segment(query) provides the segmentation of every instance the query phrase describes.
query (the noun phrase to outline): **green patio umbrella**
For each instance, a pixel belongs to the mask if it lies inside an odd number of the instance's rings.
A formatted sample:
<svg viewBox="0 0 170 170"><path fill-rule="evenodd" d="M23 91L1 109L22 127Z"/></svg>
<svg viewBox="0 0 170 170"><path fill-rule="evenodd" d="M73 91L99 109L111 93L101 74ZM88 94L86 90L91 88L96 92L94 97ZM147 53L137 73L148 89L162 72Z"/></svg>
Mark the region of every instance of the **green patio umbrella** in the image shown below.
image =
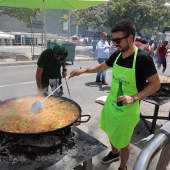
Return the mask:
<svg viewBox="0 0 170 170"><path fill-rule="evenodd" d="M110 0L0 0L0 6L18 7L33 8L39 8L43 9L45 5L46 10L47 9L63 9L72 10L84 8L89 8L87 7L93 6L98 4L102 4L103 2L107 2Z"/></svg>
<svg viewBox="0 0 170 170"><path fill-rule="evenodd" d="M73 10L87 8L96 5L101 4L105 2L107 2L110 0L0 0L0 6L15 7L32 8L39 8L44 10L44 14L45 34L45 48L46 46L46 18L45 9L58 9Z"/></svg>

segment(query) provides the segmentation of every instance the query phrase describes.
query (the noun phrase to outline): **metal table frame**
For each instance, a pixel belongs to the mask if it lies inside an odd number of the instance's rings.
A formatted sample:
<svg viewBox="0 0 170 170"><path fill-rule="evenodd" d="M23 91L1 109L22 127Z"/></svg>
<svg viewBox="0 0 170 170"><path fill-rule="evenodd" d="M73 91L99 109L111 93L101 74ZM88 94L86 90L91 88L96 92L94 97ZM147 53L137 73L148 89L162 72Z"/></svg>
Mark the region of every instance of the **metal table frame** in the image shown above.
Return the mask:
<svg viewBox="0 0 170 170"><path fill-rule="evenodd" d="M82 146L84 151L82 154L80 150L76 155L70 155L69 153L66 155L65 156L67 160L68 161L63 161L64 159L45 169L43 170L52 170L56 169L65 170L71 169L78 170L92 170L92 158L97 155L103 151L107 149L107 147L96 139L91 136L78 128L73 126L72 129L72 131L77 133L78 134L76 142L77 144Z"/></svg>
<svg viewBox="0 0 170 170"><path fill-rule="evenodd" d="M169 115L167 116L158 116L159 112L159 107L164 104L170 101L170 99L161 103L162 104L157 103L156 101L150 100L148 98L141 100L149 103L152 104L156 105L155 106L153 116L151 116L143 115L141 112L140 117L143 121L147 128L151 135L152 134L153 134L155 130L156 124L157 119L168 120L170 120L170 109L169 111ZM149 126L145 119L152 119L151 127L149 127Z"/></svg>
<svg viewBox="0 0 170 170"><path fill-rule="evenodd" d="M59 149L58 151L51 154L46 155L46 156L42 155L42 158L40 157L34 160L31 160L27 161L27 159L17 160L17 154L16 157L16 161L12 163L11 162L12 158L5 158L5 159L1 155L0 165L0 169L7 170L31 170L35 169L48 170L68 170L72 169L77 170L92 170L92 158L107 149L107 147L99 141L90 135L86 133L78 128L74 126L71 127L71 132L73 132L73 139L75 143L71 148L71 146L64 149L63 148L62 155L60 155ZM15 158L15 155L12 156ZM3 162L2 160L3 158L4 160Z"/></svg>
<svg viewBox="0 0 170 170"><path fill-rule="evenodd" d="M153 116L149 116L141 114L140 117L143 121L150 133L151 134L153 134L155 130L156 124L157 119L168 120L170 120L170 109L169 111L169 115L167 116L158 116L159 112L159 107L164 104L169 102L170 100L170 96L168 100L166 100L159 102L156 101L149 98L153 95L151 95L146 98L141 101L143 101L147 102L151 104L155 105ZM166 89L166 92L164 92L169 94L170 92L170 83L165 83L161 82L161 86L160 90L163 91L161 90ZM151 127L149 127L149 126L145 119L152 119Z"/></svg>
<svg viewBox="0 0 170 170"><path fill-rule="evenodd" d="M164 102L159 103L153 100L148 99L150 98L146 98L141 101L143 101L147 102L151 104L154 104L155 106L154 112L152 116L145 115L144 116L141 112L140 117L143 121L150 134L153 134L155 130L156 124L157 119L170 120L170 109L169 111L169 115L167 117L163 116L158 116L159 111L159 107L164 104L170 101L170 97L169 100L165 100ZM149 127L149 126L145 119L153 119L151 125L151 127ZM96 103L98 103L102 105L104 105L105 101L96 101Z"/></svg>

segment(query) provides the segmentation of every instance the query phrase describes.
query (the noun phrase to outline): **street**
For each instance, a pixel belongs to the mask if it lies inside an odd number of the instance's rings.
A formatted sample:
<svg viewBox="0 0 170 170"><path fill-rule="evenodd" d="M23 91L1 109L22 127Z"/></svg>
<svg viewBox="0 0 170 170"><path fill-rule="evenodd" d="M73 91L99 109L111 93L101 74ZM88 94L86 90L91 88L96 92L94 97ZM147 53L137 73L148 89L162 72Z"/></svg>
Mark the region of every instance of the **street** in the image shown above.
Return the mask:
<svg viewBox="0 0 170 170"><path fill-rule="evenodd" d="M82 110L82 114L90 114L91 118L89 122L79 125L78 127L98 140L104 144L109 147L109 149L103 152L97 156L93 158L93 170L117 170L120 162L116 162L109 165L104 165L100 163L100 159L107 154L110 150L110 145L107 136L103 131L98 128L98 121L100 116L101 108L102 110L102 105L95 103L96 99L101 96L105 96L109 93L111 80L111 69L107 69L107 75L106 80L109 85L107 86L102 86L95 83L96 74L84 74L78 77L75 77L68 80L68 84L70 91L72 101L73 100L79 104ZM37 93L37 89L35 79L36 65L20 65L18 66L10 66L0 67L0 100L2 101L16 97L21 97L27 95L32 95ZM128 163L128 170L132 170L134 164L137 157L141 149L146 145L142 143L136 144L133 143L137 142L143 138L149 136L149 133L144 124L141 120L137 126L134 133L131 143L131 152L130 157ZM71 71L75 68L83 68L92 66L98 63L95 61L75 61L73 65L67 64L68 76ZM141 104L141 110L146 113L150 114L154 112L153 111L154 107L147 103L143 102ZM164 106L160 107L160 114L168 114L169 109L169 105L165 104ZM64 96L69 97L66 85L64 78L63 80ZM166 69L165 75L170 75L170 56L168 59L167 71ZM157 129L168 121L162 120L157 120ZM151 165L150 170L155 170L155 163L158 161L154 161Z"/></svg>

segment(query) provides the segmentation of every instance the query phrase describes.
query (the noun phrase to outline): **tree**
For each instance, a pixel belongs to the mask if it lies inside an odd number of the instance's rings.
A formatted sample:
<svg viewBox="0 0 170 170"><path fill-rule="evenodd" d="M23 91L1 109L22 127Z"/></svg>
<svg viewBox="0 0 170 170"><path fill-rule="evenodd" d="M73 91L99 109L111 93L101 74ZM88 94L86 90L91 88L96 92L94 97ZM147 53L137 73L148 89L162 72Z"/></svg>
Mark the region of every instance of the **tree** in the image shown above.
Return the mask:
<svg viewBox="0 0 170 170"><path fill-rule="evenodd" d="M117 21L119 21L123 19L128 18L135 24L136 28L138 34L149 32L155 32L155 30L160 31L162 31L164 27L170 20L170 12L167 7L164 6L165 0L160 1L158 0L110 0L110 2L93 7L87 9L83 9L79 10L73 12L72 16L76 17L76 21L71 24L77 24L81 26L87 25L95 25L93 26L99 28L103 25L108 28L111 29Z"/></svg>
<svg viewBox="0 0 170 170"><path fill-rule="evenodd" d="M9 7L0 7L0 14L8 15L9 16L17 19L21 21L23 21L28 24L30 24L32 19L34 19L38 17L40 13L40 9L33 9L25 8Z"/></svg>

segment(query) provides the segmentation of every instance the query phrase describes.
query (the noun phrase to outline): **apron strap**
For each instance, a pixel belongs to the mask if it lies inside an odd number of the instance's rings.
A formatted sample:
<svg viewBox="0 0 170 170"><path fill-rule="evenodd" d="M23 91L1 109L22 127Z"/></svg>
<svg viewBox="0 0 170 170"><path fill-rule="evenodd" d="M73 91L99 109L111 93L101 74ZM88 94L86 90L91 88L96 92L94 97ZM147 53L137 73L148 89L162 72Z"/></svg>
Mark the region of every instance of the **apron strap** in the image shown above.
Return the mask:
<svg viewBox="0 0 170 170"><path fill-rule="evenodd" d="M139 48L135 47L135 50L133 63L132 68L135 69L136 60L138 51L138 49ZM119 54L116 59L115 62L116 64L118 59L122 53L119 53Z"/></svg>

